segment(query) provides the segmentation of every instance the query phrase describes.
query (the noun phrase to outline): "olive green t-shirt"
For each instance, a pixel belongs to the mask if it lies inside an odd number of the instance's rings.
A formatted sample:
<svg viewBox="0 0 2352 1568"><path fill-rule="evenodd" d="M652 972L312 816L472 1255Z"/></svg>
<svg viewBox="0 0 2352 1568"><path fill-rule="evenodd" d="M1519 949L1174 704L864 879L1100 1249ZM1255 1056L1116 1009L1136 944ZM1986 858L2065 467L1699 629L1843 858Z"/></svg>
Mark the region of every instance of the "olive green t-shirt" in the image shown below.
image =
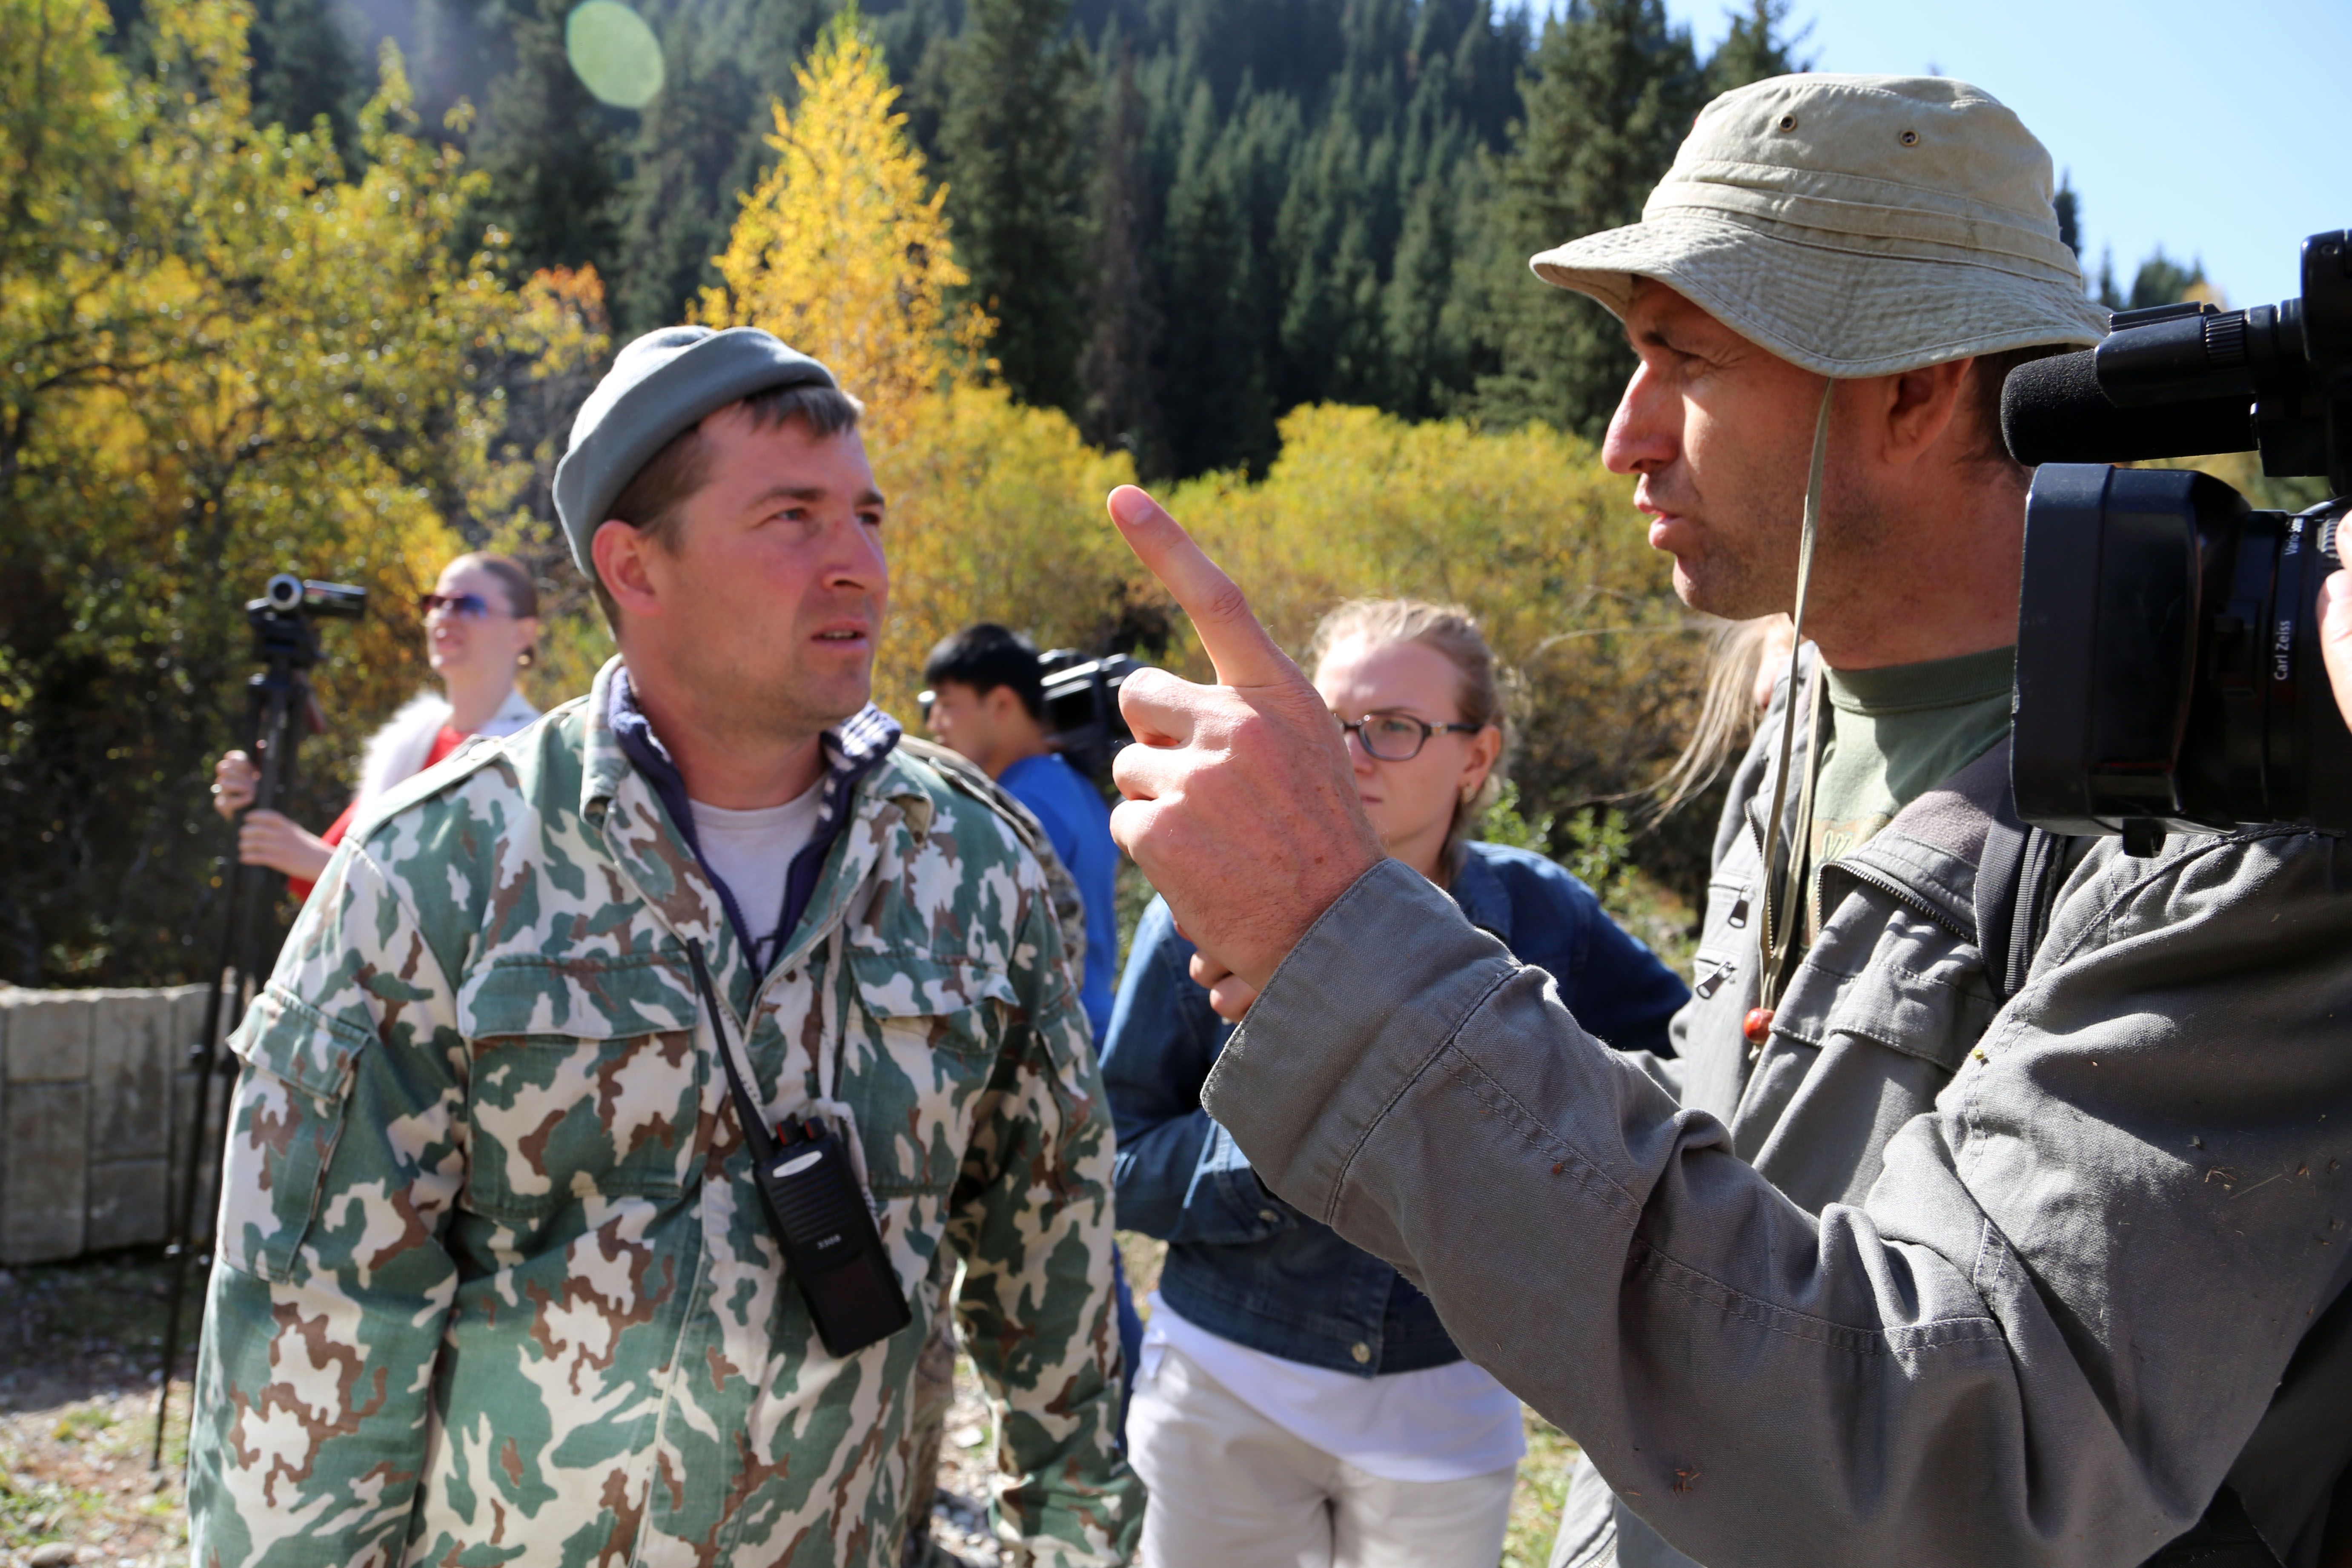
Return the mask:
<svg viewBox="0 0 2352 1568"><path fill-rule="evenodd" d="M1864 670L1825 672L1832 732L1817 774L1809 849L1814 870L1868 842L1906 805L1979 756L1998 742L2011 724L2014 648L2005 647L1952 658Z"/></svg>

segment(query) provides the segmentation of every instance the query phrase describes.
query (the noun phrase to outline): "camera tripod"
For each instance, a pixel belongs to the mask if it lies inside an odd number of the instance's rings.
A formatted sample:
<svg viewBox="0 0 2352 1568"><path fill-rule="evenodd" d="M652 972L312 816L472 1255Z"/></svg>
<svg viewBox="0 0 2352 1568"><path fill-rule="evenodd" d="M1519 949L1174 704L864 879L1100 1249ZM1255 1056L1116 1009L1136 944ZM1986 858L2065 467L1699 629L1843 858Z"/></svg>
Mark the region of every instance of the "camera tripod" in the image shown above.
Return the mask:
<svg viewBox="0 0 2352 1568"><path fill-rule="evenodd" d="M221 1050L225 1019L233 1029L263 979L272 956L260 949L255 911L265 900L268 868L242 864L234 842L227 871L221 951L211 970L200 1038L189 1047L189 1061L196 1069L194 1100L179 1184L172 1192L166 1250L169 1291L151 1470L161 1466L187 1274L194 1261L209 1276L215 1237L195 1233L214 1209L226 1142L208 1137L213 1082L236 1058ZM364 606L363 590L279 574L269 579L263 596L245 605L261 672L248 678L243 740L248 756L258 758L260 774L253 800L237 820L256 810L274 810L293 783L299 745L315 713L308 673L320 657L315 616L356 617ZM206 1153L214 1155L209 1181L205 1175Z"/></svg>

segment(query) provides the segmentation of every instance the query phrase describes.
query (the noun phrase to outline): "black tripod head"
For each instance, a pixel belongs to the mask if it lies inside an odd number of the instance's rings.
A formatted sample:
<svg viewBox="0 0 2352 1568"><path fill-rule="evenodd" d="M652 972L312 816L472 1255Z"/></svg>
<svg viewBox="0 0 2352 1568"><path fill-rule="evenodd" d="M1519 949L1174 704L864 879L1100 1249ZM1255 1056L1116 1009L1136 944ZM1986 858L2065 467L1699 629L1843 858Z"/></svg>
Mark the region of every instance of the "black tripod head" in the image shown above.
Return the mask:
<svg viewBox="0 0 2352 1568"><path fill-rule="evenodd" d="M352 585L302 579L289 574L278 574L268 580L262 596L247 601L244 608L254 637L254 658L275 670L305 671L315 665L320 655L316 621L322 618L356 619L364 614L366 590Z"/></svg>

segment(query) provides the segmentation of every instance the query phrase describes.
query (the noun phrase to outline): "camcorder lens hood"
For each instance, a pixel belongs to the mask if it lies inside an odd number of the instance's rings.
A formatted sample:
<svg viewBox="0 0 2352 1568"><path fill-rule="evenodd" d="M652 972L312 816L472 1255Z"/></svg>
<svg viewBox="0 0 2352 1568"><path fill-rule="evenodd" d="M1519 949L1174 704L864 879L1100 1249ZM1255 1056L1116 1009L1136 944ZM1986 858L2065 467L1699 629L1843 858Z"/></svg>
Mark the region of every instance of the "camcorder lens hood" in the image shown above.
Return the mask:
<svg viewBox="0 0 2352 1568"><path fill-rule="evenodd" d="M2318 585L2336 567L2333 535L2343 502L2300 514L2254 510L2233 489L2201 472L2050 464L2038 471L2029 500L2019 637L2012 778L2020 816L2053 832L2096 835L2227 830L2247 823L2294 822L2328 827L2352 827L2352 743L2329 689L2317 647Z"/></svg>

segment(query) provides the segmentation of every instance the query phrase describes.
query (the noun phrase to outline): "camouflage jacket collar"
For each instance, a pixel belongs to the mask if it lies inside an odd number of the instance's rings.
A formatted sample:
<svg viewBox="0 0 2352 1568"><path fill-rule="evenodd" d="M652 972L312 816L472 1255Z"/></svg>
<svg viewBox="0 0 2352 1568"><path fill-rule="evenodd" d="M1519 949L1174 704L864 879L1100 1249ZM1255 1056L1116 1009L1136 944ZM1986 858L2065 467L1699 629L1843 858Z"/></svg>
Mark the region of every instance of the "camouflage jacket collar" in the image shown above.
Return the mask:
<svg viewBox="0 0 2352 1568"><path fill-rule="evenodd" d="M657 904L655 886L678 888L679 849L697 866L718 896L730 934L746 959L745 969L756 980L794 946L816 898L826 862L854 813L858 786L886 763L903 732L895 720L872 703L820 736L825 767L816 827L788 871L784 902L772 952L756 952L734 893L703 858L683 777L635 699L624 661L616 656L600 670L591 693L581 810L583 819L605 826L607 845ZM629 811L624 802L633 784L658 803L659 811ZM633 838L620 829L623 818L647 816L652 834ZM834 899L826 899L812 931L829 923ZM855 887L858 874L843 879L841 888Z"/></svg>

